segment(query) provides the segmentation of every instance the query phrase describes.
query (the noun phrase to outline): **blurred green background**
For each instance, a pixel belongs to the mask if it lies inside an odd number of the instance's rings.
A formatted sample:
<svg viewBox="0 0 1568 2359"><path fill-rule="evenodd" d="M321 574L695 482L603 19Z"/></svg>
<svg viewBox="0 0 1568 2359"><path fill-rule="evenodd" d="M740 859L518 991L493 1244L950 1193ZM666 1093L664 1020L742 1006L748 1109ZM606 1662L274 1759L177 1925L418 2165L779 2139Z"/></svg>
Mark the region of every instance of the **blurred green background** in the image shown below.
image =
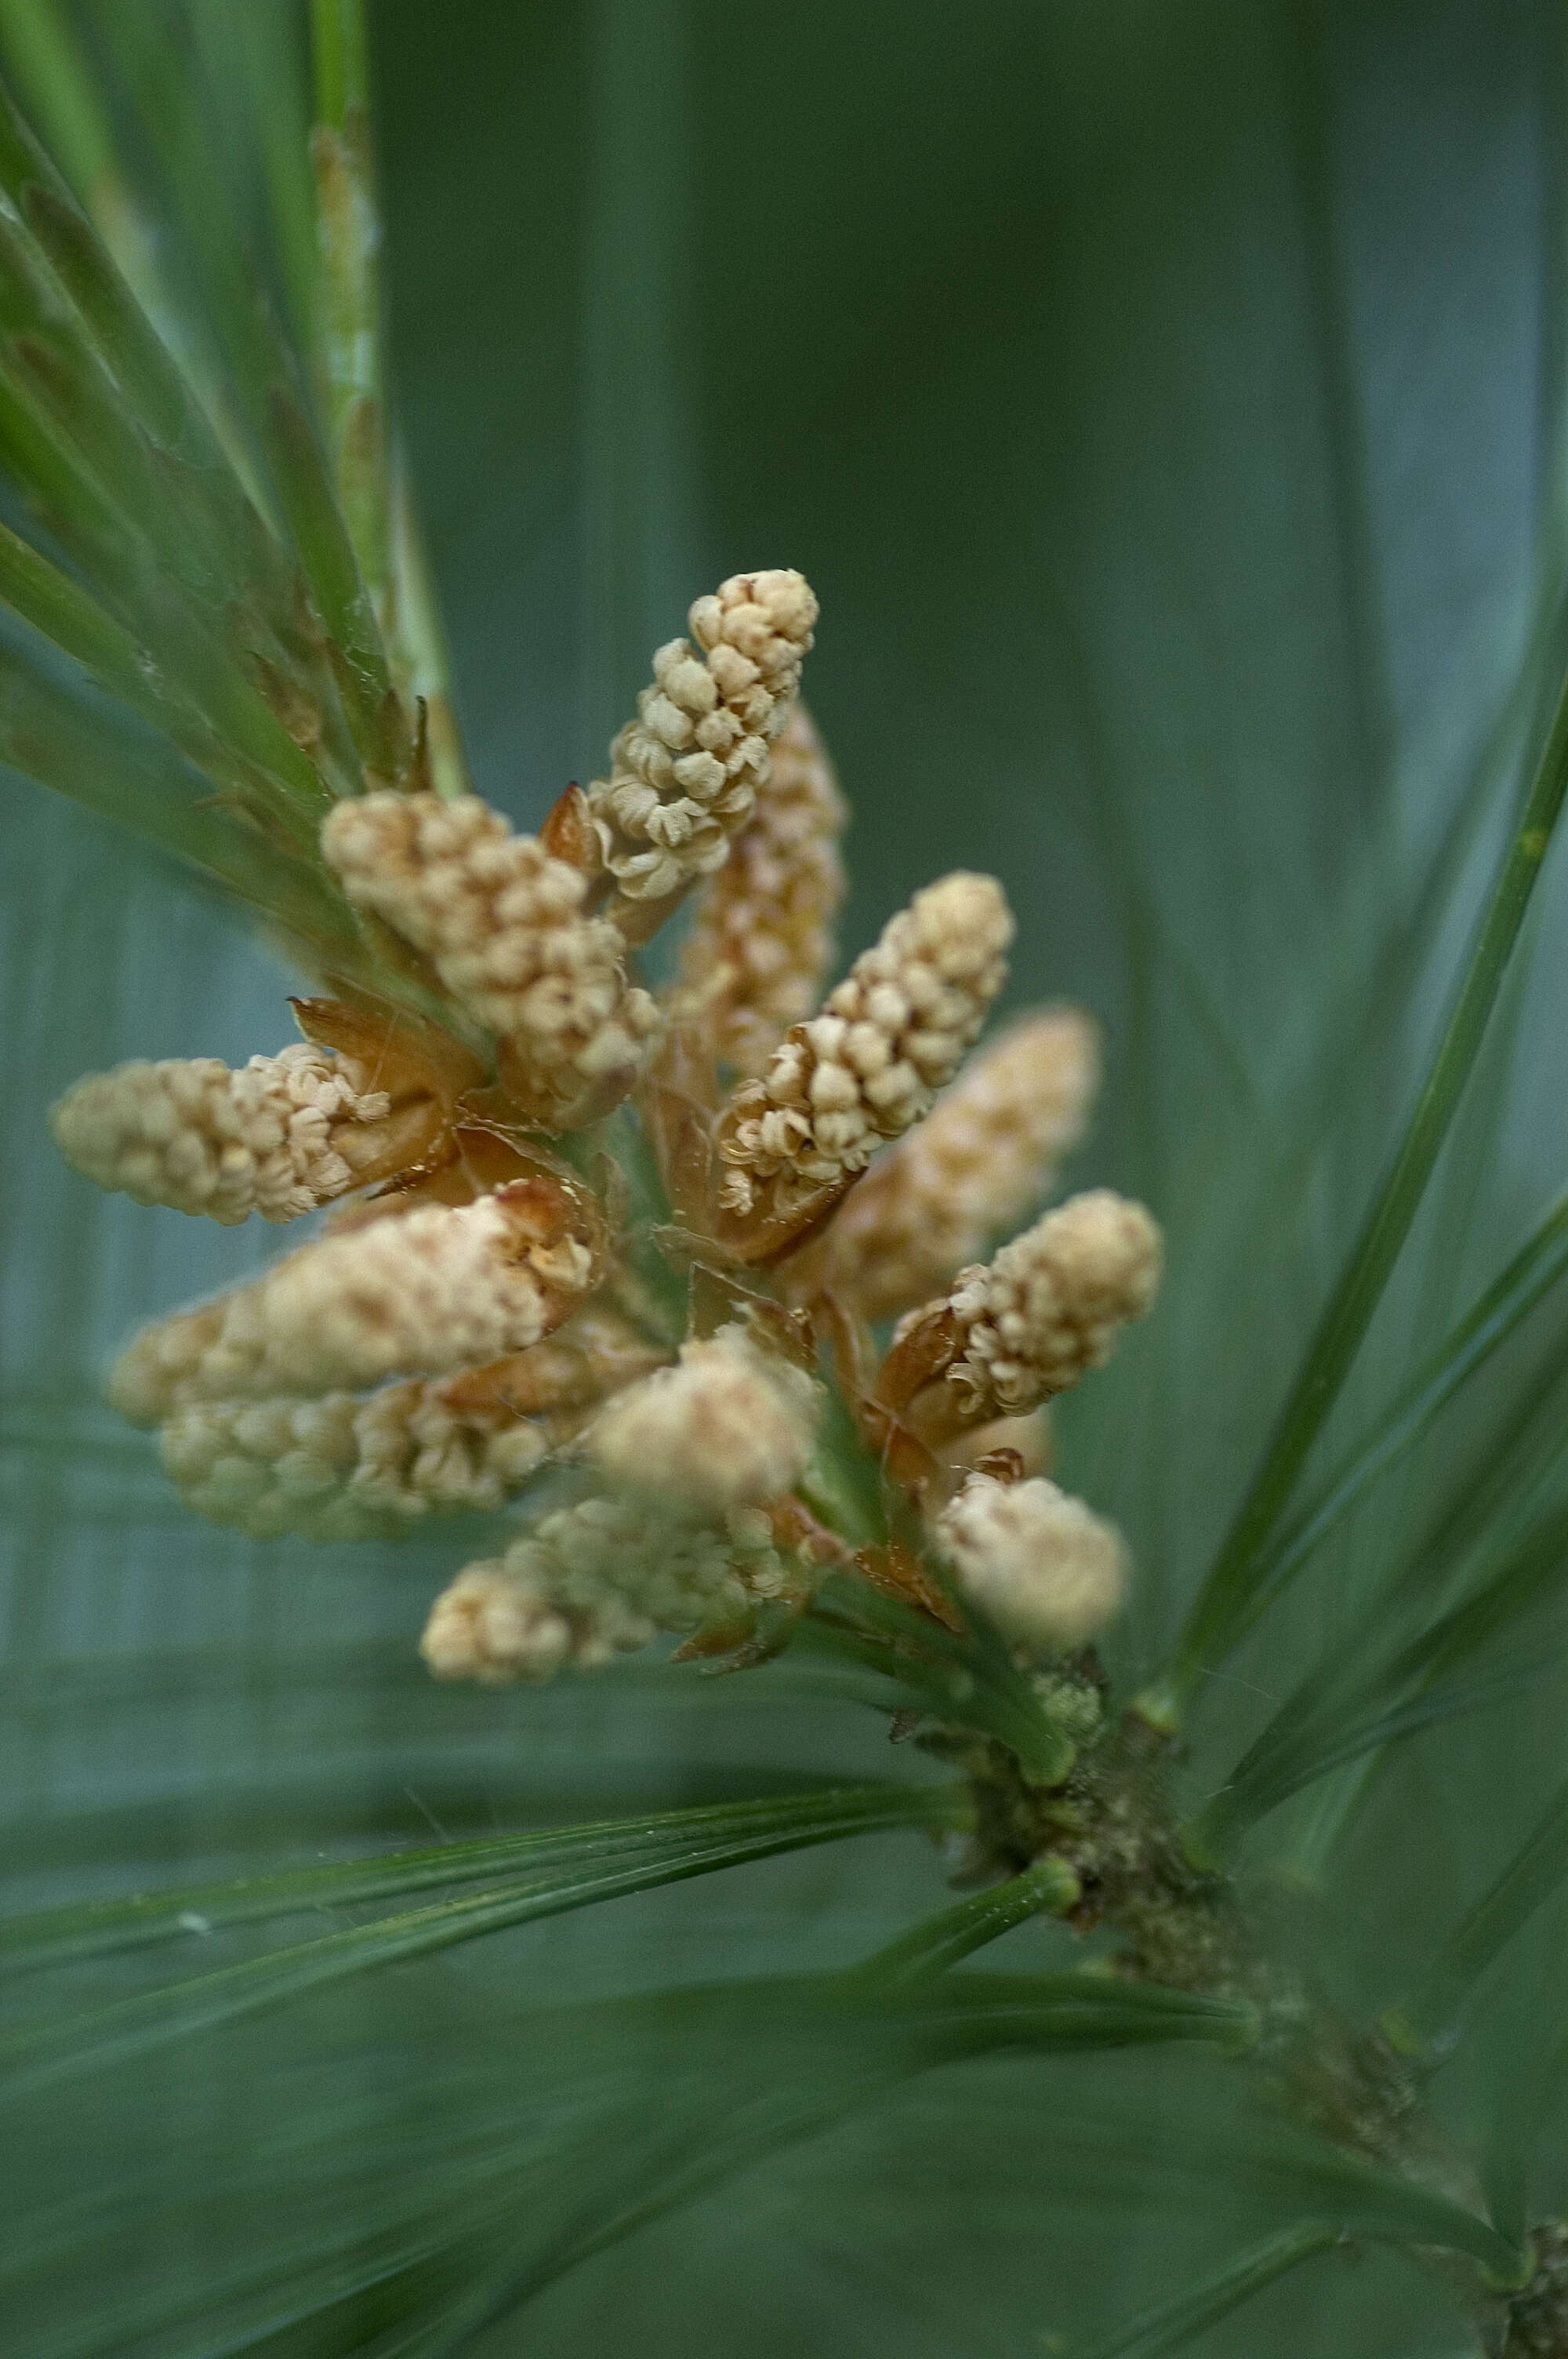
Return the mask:
<svg viewBox="0 0 1568 2359"><path fill-rule="evenodd" d="M1234 1501L1408 1103L1563 642L1566 17L1543 0L795 0L373 1L395 384L453 647L460 715L481 792L532 825L568 777L585 778L692 596L744 565L798 565L823 601L807 688L854 803L849 951L920 883L957 864L1000 874L1021 922L1010 1004L1071 995L1108 1027L1104 1110L1069 1178L1143 1193L1169 1228L1172 1279L1159 1316L1060 1419L1066 1480L1128 1526L1141 1570L1118 1672L1151 1671ZM132 1055L248 1054L286 1038L276 972L222 917L77 812L5 779L0 962L4 1634L0 1814L16 1901L459 1827L889 1767L875 1723L724 1692L676 1705L616 1679L524 1698L434 1692L410 1658L428 1595L474 1546L449 1532L394 1553L252 1545L184 1519L146 1448L92 1404L96 1369L130 1324L255 1262L272 1244L102 1200L52 1158L44 1109L77 1073ZM1190 2223L1040 2210L1031 2156L1071 2065L1035 2071L1022 2094L988 2066L764 2172L562 2288L512 2350L1011 2353L1133 2302L1195 2250ZM810 1854L548 1925L420 1972L442 2005L852 1958L942 1891L930 1851L903 1837ZM1348 1405L1374 1403L1522 1234L1568 1165L1560 875L1531 923L1548 950L1515 994ZM1474 1886L1526 1807L1563 1694L1413 1747L1380 1790L1325 1910L1331 1969L1370 2002ZM1201 2347L1390 2359L1461 2347L1419 2281L1375 2259L1280 2291ZM1420 1506L1420 1473L1217 1690L1192 1770L1200 1791ZM1561 1936L1552 1911L1515 1961L1522 2005Z"/></svg>

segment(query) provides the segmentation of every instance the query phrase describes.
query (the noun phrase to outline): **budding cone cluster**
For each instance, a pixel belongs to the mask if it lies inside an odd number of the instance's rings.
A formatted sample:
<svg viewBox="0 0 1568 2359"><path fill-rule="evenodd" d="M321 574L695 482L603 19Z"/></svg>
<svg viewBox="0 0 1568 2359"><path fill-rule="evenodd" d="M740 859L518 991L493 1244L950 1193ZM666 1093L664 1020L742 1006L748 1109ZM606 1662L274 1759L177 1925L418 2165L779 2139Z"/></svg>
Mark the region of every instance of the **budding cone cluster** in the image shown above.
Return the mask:
<svg viewBox="0 0 1568 2359"><path fill-rule="evenodd" d="M989 1266L961 1272L947 1300L961 1346L948 1371L948 1383L963 1397L965 1422L988 1415L1017 1414L1075 1385L1108 1358L1120 1327L1148 1312L1158 1288L1162 1249L1159 1231L1144 1208L1106 1190L1073 1198L1001 1250Z"/></svg>
<svg viewBox="0 0 1568 2359"><path fill-rule="evenodd" d="M272 1266L259 1280L143 1332L116 1364L110 1380L110 1399L133 1422L157 1423L176 1405L282 1393L309 1395L373 1384L395 1374L431 1374L524 1350L566 1317L594 1275L592 1250L559 1219L538 1219L534 1204L510 1191L460 1208L425 1206L308 1245Z"/></svg>
<svg viewBox="0 0 1568 2359"><path fill-rule="evenodd" d="M80 1081L54 1105L49 1121L56 1142L70 1163L104 1189L232 1226L257 1212L267 1222L286 1223L416 1158L433 1141L440 1122L435 1099L427 1096L395 1114L389 1092L368 1086L359 1063L309 1043L297 1043L233 1071L216 1059L131 1062Z"/></svg>
<svg viewBox="0 0 1568 2359"><path fill-rule="evenodd" d="M797 702L773 749L770 777L758 793L753 814L733 840L727 862L709 881L700 897L680 964L687 1002L720 1059L748 1077L760 1074L783 1034L815 1007L834 958L833 922L847 886L838 844L849 814L824 745L805 708Z"/></svg>
<svg viewBox="0 0 1568 2359"><path fill-rule="evenodd" d="M789 1578L767 1517L758 1510L733 1509L716 1526L695 1523L633 1498L594 1497L545 1517L500 1557L469 1567L435 1603L421 1649L437 1676L496 1681L546 1678L568 1661L587 1669L647 1645L657 1635L742 1624L759 1603L779 1597Z"/></svg>
<svg viewBox="0 0 1568 2359"><path fill-rule="evenodd" d="M361 1397L337 1391L314 1399L276 1395L257 1400L196 1402L174 1410L159 1435L161 1461L190 1507L211 1522L235 1526L256 1538L272 1538L292 1532L319 1540L361 1539L432 1514L495 1510L523 1488L551 1451L556 1437L545 1422L509 1418L492 1425L455 1411L434 1383L415 1382Z"/></svg>
<svg viewBox="0 0 1568 2359"><path fill-rule="evenodd" d="M654 681L639 698L638 715L613 741L610 777L590 786L587 799L603 866L615 883L611 912L630 940L642 940L693 883L723 865L732 838L743 828L770 774L770 745L784 726L817 615L816 600L798 572L776 570L735 576L689 610L690 640L676 639L659 650L654 659Z"/></svg>
<svg viewBox="0 0 1568 2359"><path fill-rule="evenodd" d="M759 1081L742 1086L719 1124L716 1146L727 1169L718 1196L721 1210L732 1216L721 1234L740 1248L844 1191L883 1141L901 1136L927 1111L936 1090L951 1078L1003 980L1012 923L1001 888L989 877L958 871L917 894L830 995L820 1016L791 1027Z"/></svg>
<svg viewBox="0 0 1568 2359"><path fill-rule="evenodd" d="M960 1270L948 1293L903 1321L879 1380L879 1397L932 1440L1002 1417L1019 1416L1076 1385L1109 1357L1120 1327L1148 1312L1158 1288L1162 1253L1160 1232L1144 1207L1104 1190L1072 1198L1000 1250L990 1263Z"/></svg>
<svg viewBox="0 0 1568 2359"><path fill-rule="evenodd" d="M834 1223L821 1273L824 1281L866 1317L876 1320L923 1301L1049 1193L1059 1161L1082 1137L1099 1082L1099 1035L1093 1021L1077 1009L1059 1006L1020 1020L981 1050L916 1128L877 1158Z"/></svg>
<svg viewBox="0 0 1568 2359"><path fill-rule="evenodd" d="M456 1004L504 1044L517 1101L529 1114L557 1123L579 1120L622 1096L657 1037L659 1015L649 993L630 984L623 964L624 943L612 923L587 913L588 879L532 838L514 836L503 817L472 795L444 802L435 795L384 791L342 802L323 826L322 852L355 906L373 912L429 958Z"/></svg>
<svg viewBox="0 0 1568 2359"><path fill-rule="evenodd" d="M765 1501L790 1490L804 1473L811 1447L816 1388L808 1375L787 1362L759 1351L738 1325L722 1331L713 1339L685 1343L676 1366L657 1372L618 1395L602 1411L590 1435L590 1453L604 1478L628 1491L649 1493L689 1507L720 1514L746 1504Z"/></svg>
<svg viewBox="0 0 1568 2359"><path fill-rule="evenodd" d="M1091 1020L1062 1007L1019 1021L959 1073L1004 979L1013 921L996 879L960 870L919 891L825 997L845 810L822 743L796 700L817 605L798 573L740 573L690 610L690 637L665 646L602 780L564 792L535 839L470 794L445 800L418 782L342 799L322 826L320 882L365 947L343 997L294 1002L305 1042L233 1071L213 1060L126 1066L68 1092L53 1116L62 1150L102 1185L223 1221L290 1219L344 1198L322 1233L244 1283L146 1328L112 1369L109 1397L130 1420L157 1429L165 1468L197 1512L260 1538L367 1538L522 1499L524 1518L508 1545L461 1571L433 1608L422 1651L437 1676L496 1681L590 1668L666 1633L739 1666L782 1644L827 1577L871 1583L951 1633L961 1621L948 1575L1023 1648L1072 1647L1113 1612L1125 1571L1115 1533L1049 1483L1040 1405L1103 1361L1119 1327L1149 1308L1159 1273L1159 1233L1143 1209L1101 1190L1071 1200L983 1262L988 1245L1033 1208L1085 1124L1098 1072ZM702 887L676 982L660 999L637 974L638 948L695 885ZM879 1369L866 1321L914 1302ZM528 1513L526 1493L553 1468L550 1511Z"/></svg>
<svg viewBox="0 0 1568 2359"><path fill-rule="evenodd" d="M167 1388L156 1389L126 1369L120 1381L141 1422L162 1414L158 1445L164 1467L195 1513L262 1539L293 1533L319 1542L397 1535L427 1516L497 1510L524 1489L541 1468L581 1432L607 1396L651 1374L664 1355L613 1310L591 1306L535 1346L442 1379L418 1379L362 1394L335 1390L314 1397L284 1393L169 1404Z"/></svg>
<svg viewBox="0 0 1568 2359"><path fill-rule="evenodd" d="M1126 1550L1117 1529L1043 1476L1011 1484L974 1473L936 1520L937 1542L968 1591L1007 1635L1029 1651L1047 1654L1080 1646L1098 1634L1120 1608L1126 1585Z"/></svg>

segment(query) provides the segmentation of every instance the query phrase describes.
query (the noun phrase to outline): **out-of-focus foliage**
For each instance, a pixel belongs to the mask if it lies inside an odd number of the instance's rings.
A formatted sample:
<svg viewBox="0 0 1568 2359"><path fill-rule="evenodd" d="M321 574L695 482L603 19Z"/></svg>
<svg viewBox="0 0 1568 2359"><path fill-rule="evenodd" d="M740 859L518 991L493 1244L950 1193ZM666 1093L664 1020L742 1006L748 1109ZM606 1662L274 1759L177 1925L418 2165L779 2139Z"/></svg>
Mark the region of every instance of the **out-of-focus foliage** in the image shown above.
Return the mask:
<svg viewBox="0 0 1568 2359"><path fill-rule="evenodd" d="M1073 1177L1143 1195L1167 1227L1170 1282L1148 1332L1057 1420L1065 1476L1126 1525L1139 1570L1112 1669L1126 1693L1162 1668L1401 1128L1554 696L1564 653L1568 32L1545 0L1478 10L1411 0L1028 0L822 4L372 0L393 378L479 788L524 825L583 777L693 593L739 565L800 565L824 602L811 694L854 802L852 943L944 866L994 868L1019 911L1018 1000L1070 993L1108 1026L1106 1112ZM1447 2232L1243 2106L1215 2023L1195 2049L1065 2055L1044 1999L979 2054L940 2005L862 2008L806 1978L859 1962L948 1897L928 1839L857 1837L441 1948L37 2093L0 2133L0 2183L29 2224L0 2278L30 2359L456 2351L1015 2354L1141 2315L1151 2353L1231 2291L1351 2234L1355 2266L1311 2260L1194 2346L1219 2353L1425 2354L1465 2347L1442 2292L1382 2247ZM0 1843L11 1909L297 1871L300 1912L254 1930L188 1897L177 1938L197 1978L353 1930L372 1903L302 1880L321 1864L586 1819L929 1775L848 1704L802 1698L787 1662L745 1688L634 1669L532 1695L437 1691L412 1658L436 1554L246 1544L181 1516L150 1455L94 1406L96 1369L128 1325L233 1271L233 1242L94 1194L54 1162L43 1109L77 1073L128 1055L248 1054L274 1020L276 971L123 837L7 776L0 971L5 1263L0 1281L0 1509L4 1516ZM1485 2164L1500 2228L1568 2203L1559 1886L1566 1305L1551 1287L1447 1407L1429 1385L1409 1447L1360 1492L1196 1707L1186 1798L1301 1958L1354 2010L1468 2035L1433 2094ZM1428 1200L1307 1480L1330 1481L1560 1198L1568 1154L1562 857L1549 870ZM193 121L243 194L265 182L247 71L279 99L297 26L279 0L93 0L71 12L153 241ZM169 1957L133 1948L12 1984L17 2042L164 1985ZM1030 1919L968 1974L1068 1970L1069 1937ZM25 94L24 0L0 24Z"/></svg>

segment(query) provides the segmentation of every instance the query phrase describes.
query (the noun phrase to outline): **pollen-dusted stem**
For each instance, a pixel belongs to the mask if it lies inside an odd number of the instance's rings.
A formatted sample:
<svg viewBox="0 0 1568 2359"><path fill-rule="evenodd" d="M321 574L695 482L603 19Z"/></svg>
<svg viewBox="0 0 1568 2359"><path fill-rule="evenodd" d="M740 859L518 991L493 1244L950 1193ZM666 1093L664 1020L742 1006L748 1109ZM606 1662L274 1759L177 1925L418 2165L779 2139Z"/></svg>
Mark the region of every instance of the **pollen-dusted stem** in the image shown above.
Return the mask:
<svg viewBox="0 0 1568 2359"><path fill-rule="evenodd" d="M1509 2302L1506 2337L1498 2348L1498 2359L1568 2359L1568 2222L1555 2221L1538 2226L1531 2234L1535 2264L1529 2284Z"/></svg>
<svg viewBox="0 0 1568 2359"><path fill-rule="evenodd" d="M976 1864L1016 1874L1044 1856L1057 1858L1072 1868L1079 1897L1067 1919L1080 1932L1105 1927L1121 1937L1118 1970L1132 1977L1207 1995L1264 1999L1267 1976L1260 1948L1249 1935L1226 1879L1192 1863L1184 1852L1166 1788L1164 1752L1139 1723L1115 1724L1079 1747L1073 1768L1061 1785L1044 1790L1025 1777L1014 1757L994 1742L944 1736L935 1749L964 1756L977 1801ZM1084 1680L1086 1709L1091 1709L1095 1680Z"/></svg>
<svg viewBox="0 0 1568 2359"><path fill-rule="evenodd" d="M1063 1903L1053 1910L1076 1930L1116 1935L1115 1971L1130 1978L1199 1994L1248 1999L1260 2012L1257 2065L1298 2118L1339 2147L1479 2212L1487 2207L1469 2165L1451 2146L1425 2102L1421 2067L1376 2029L1346 2021L1272 1951L1231 1877L1187 1855L1170 1794L1171 1744L1131 1710L1080 1745L1067 1777L1048 1790L1029 1778L1005 1745L965 1733L945 1732L927 1743L967 1769L975 1800L974 1864L1014 1876L1046 1862ZM1474 2264L1451 2254L1422 2256L1473 2319L1481 2349L1498 2359L1568 2359L1568 2231L1552 2225L1533 2234L1534 2271L1513 2294L1483 2278ZM1098 1665L1079 1658L1086 1703L1098 1684Z"/></svg>
<svg viewBox="0 0 1568 2359"><path fill-rule="evenodd" d="M1422 2105L1417 2070L1378 2033L1345 2027L1325 2009L1295 1973L1276 1961L1228 1875L1194 1862L1184 1849L1168 1788L1169 1748L1130 1713L1080 1749L1065 1782L1050 1792L1030 1787L1000 1747L989 1745L970 1770L977 1800L979 1850L1015 1872L1046 1855L1071 1868L1081 1896L1066 1920L1081 1932L1102 1929L1119 1937L1116 1969L1131 1978L1202 1994L1248 1998L1260 2010L1260 2052L1300 2114L1336 2143L1475 2201L1475 2190L1462 2164L1441 2151Z"/></svg>

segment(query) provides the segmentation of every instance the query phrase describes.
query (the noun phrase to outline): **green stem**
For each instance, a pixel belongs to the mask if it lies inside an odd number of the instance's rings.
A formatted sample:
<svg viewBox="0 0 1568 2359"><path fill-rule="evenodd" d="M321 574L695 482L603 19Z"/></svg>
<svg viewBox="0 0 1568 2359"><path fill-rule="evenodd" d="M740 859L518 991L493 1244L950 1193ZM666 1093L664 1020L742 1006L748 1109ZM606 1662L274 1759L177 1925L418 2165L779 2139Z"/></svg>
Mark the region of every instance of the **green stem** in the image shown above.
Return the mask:
<svg viewBox="0 0 1568 2359"><path fill-rule="evenodd" d="M351 107L365 107L368 102L367 32L362 0L311 0L311 23L317 122L341 131Z"/></svg>
<svg viewBox="0 0 1568 2359"><path fill-rule="evenodd" d="M372 136L363 0L313 0L317 121L310 140L319 268L313 331L316 369L336 489L360 576L365 586L399 695L406 704L424 703L430 782L448 798L468 790L469 781L451 700L447 654L409 484L395 455L387 383L381 264L383 240Z"/></svg>
<svg viewBox="0 0 1568 2359"><path fill-rule="evenodd" d="M406 675L406 691L425 704L431 777L435 790L448 799L473 790L451 693L449 657L422 530L403 462L394 462L392 479L392 565L395 593L394 659Z"/></svg>
<svg viewBox="0 0 1568 2359"><path fill-rule="evenodd" d="M409 665L397 663L397 600L393 570L394 531L384 362L379 256L382 235L375 190L369 109L365 26L362 0L315 0L316 124L311 135L319 267L316 327L317 361L334 477L357 564L405 693Z"/></svg>
<svg viewBox="0 0 1568 2359"><path fill-rule="evenodd" d="M291 12L253 7L233 8L227 0L206 0L193 11L193 28L207 61L210 82L225 75L239 81L257 140L272 237L286 289L293 341L302 350L308 346L314 312L318 266L313 199L307 143L309 117L308 62L302 57Z"/></svg>
<svg viewBox="0 0 1568 2359"><path fill-rule="evenodd" d="M915 1633L901 1646L897 1635L899 1610L867 1588L847 1609L838 1603L830 1582L798 1625L792 1645L847 1661L885 1677L896 1700L899 1694L939 1723L995 1737L1015 1758L1031 1783L1047 1789L1060 1785L1072 1768L1076 1751L1069 1739L1049 1721L1018 1675L999 1674L973 1647L968 1648L912 1613L903 1618Z"/></svg>
<svg viewBox="0 0 1568 2359"><path fill-rule="evenodd" d="M1188 1618L1174 1664L1141 1707L1159 1724L1175 1724L1212 1667L1227 1654L1246 1629L1264 1573L1262 1556L1372 1320L1419 1207L1478 1052L1509 962L1568 791L1568 684L1565 679L1522 816L1493 889L1469 962L1404 1137L1317 1328L1263 1457Z"/></svg>

